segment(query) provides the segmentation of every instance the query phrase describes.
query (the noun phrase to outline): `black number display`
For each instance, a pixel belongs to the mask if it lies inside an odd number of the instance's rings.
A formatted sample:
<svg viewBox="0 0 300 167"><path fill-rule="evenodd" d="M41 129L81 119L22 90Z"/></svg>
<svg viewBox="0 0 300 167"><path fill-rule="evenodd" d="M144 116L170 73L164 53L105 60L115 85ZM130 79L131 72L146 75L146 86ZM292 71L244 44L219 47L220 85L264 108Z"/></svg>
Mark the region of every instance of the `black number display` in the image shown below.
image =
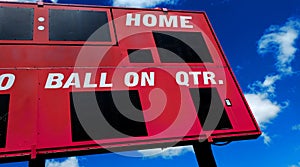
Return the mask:
<svg viewBox="0 0 300 167"><path fill-rule="evenodd" d="M74 142L81 141L97 140L102 139L123 138L130 137L147 136L147 132L145 124L141 105L139 95L137 90L124 91L108 91L86 92L71 92L70 94L72 134L72 139Z"/></svg>
<svg viewBox="0 0 300 167"><path fill-rule="evenodd" d="M190 92L195 106L198 113L198 117L203 128L203 130L211 130L232 129L232 126L229 119L225 109L220 98L216 88L190 88Z"/></svg>
<svg viewBox="0 0 300 167"><path fill-rule="evenodd" d="M161 62L164 63L212 63L213 61L205 41L201 33L199 32L182 32L160 31L154 31L153 36L157 47Z"/></svg>
<svg viewBox="0 0 300 167"><path fill-rule="evenodd" d="M6 142L7 129L8 117L9 106L10 96L9 94L0 94L0 148L5 148Z"/></svg>
<svg viewBox="0 0 300 167"><path fill-rule="evenodd" d="M24 8L4 7L0 7L0 40L32 40L33 38L33 19L34 13L32 8Z"/></svg>
<svg viewBox="0 0 300 167"><path fill-rule="evenodd" d="M52 41L87 41L87 40L91 41L106 42L111 41L110 31L109 29L108 22L107 13L103 11L96 11L74 10L63 10L49 9L49 39Z"/></svg>

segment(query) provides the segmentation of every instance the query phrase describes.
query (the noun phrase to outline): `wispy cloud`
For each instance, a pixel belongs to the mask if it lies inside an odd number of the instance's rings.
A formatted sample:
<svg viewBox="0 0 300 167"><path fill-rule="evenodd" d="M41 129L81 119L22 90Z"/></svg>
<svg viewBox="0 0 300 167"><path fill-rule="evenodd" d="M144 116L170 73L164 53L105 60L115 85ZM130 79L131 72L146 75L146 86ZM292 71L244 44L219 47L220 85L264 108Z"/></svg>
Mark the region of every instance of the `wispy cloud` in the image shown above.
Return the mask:
<svg viewBox="0 0 300 167"><path fill-rule="evenodd" d="M282 78L282 76L278 74L276 75L269 75L265 76L265 78L263 82L259 81L256 81L252 84L248 86L251 92L258 93L262 93L267 94L271 96L275 96L276 84L276 82Z"/></svg>
<svg viewBox="0 0 300 167"><path fill-rule="evenodd" d="M258 42L258 53L262 54L263 55L267 53L270 53L275 55L277 60L276 66L279 73L283 75L293 74L293 71L291 66L291 62L294 60L297 49L295 46L296 39L297 39L299 35L300 25L300 20L295 18L290 18L285 24L284 26L273 25L267 29L265 33Z"/></svg>
<svg viewBox="0 0 300 167"><path fill-rule="evenodd" d="M53 159L49 160L46 161L46 165L44 166L49 167L80 167L78 161L79 160L75 157L70 157L68 158L64 161L60 162Z"/></svg>
<svg viewBox="0 0 300 167"><path fill-rule="evenodd" d="M300 20L296 18L289 18L287 22L283 26L273 25L268 28L258 42L257 52L261 55L265 55L272 54L276 59L276 72L269 74L265 77L263 81L256 81L248 86L249 90L245 95L246 98L260 126L265 130L268 123L271 123L272 120L277 117L280 112L289 104L287 101L279 104L275 99L276 95L276 83L286 77L294 74L291 64L295 57L297 50L295 46L296 40L298 39L300 32ZM265 133L263 133L264 143L269 145L271 138Z"/></svg>
<svg viewBox="0 0 300 167"><path fill-rule="evenodd" d="M296 125L295 124L292 128L292 130L296 131L300 131L300 124Z"/></svg>
<svg viewBox="0 0 300 167"><path fill-rule="evenodd" d="M143 150L137 151L143 155L143 157L152 158L161 157L165 159L170 159L174 157L182 155L188 152L193 152L193 150L192 146L183 146L179 147L171 147L163 149L160 148L154 149Z"/></svg>
<svg viewBox="0 0 300 167"><path fill-rule="evenodd" d="M136 7L140 8L147 7L154 7L160 4L167 4L172 5L177 3L179 1L177 0L113 0L113 6L131 7Z"/></svg>
<svg viewBox="0 0 300 167"><path fill-rule="evenodd" d="M262 137L263 137L264 144L269 145L271 142L271 137L267 135L269 134L264 133L262 133Z"/></svg>

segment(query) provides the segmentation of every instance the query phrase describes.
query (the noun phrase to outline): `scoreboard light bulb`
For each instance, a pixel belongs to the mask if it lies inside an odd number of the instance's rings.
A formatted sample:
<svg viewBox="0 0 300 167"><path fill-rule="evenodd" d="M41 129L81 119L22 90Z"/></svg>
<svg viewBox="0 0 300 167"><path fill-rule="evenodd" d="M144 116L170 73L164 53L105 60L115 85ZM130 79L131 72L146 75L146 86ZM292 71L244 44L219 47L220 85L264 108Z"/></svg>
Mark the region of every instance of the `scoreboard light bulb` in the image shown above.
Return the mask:
<svg viewBox="0 0 300 167"><path fill-rule="evenodd" d="M38 26L38 30L42 31L46 29L45 28L44 26Z"/></svg>
<svg viewBox="0 0 300 167"><path fill-rule="evenodd" d="M43 17L39 17L38 20L40 22L44 22L45 20L45 18Z"/></svg>

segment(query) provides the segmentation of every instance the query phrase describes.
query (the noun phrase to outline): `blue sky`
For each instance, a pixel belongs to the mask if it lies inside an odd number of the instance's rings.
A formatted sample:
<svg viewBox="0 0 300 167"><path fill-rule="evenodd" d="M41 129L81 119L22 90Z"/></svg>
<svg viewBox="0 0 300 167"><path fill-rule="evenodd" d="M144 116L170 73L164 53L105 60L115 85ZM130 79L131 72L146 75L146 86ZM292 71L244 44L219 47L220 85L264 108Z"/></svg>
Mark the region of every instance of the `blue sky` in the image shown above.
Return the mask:
<svg viewBox="0 0 300 167"><path fill-rule="evenodd" d="M300 167L300 102L300 89L299 85L300 79L300 39L300 0L294 0L203 0L199 1L193 0L104 0L51 0L56 3L76 3L98 5L138 7L166 7L172 9L205 11L209 18L232 68L263 132L262 136L255 140L233 142L225 146L213 146L213 151L219 167L262 167L266 166L279 167ZM76 157L48 160L47 167L87 167L110 166L149 166L197 166L193 151L190 147L165 149L163 153L151 157L146 156L158 150L122 153L121 155L116 153L90 156L86 157ZM27 166L26 163L0 165L0 167L20 167Z"/></svg>

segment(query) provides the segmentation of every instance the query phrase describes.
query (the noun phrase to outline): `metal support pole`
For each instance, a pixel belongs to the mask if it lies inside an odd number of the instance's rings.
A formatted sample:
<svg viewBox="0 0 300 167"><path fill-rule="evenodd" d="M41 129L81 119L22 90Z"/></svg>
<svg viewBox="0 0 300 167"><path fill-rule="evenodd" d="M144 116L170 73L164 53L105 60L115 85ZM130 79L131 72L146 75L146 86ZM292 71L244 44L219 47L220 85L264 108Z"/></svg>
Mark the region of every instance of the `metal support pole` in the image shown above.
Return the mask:
<svg viewBox="0 0 300 167"><path fill-rule="evenodd" d="M211 148L211 144L206 141L204 142L200 142L193 145L194 150L198 163L199 167L217 167L213 153Z"/></svg>
<svg viewBox="0 0 300 167"><path fill-rule="evenodd" d="M45 167L45 159L41 158L36 158L38 159L32 159L29 161L29 165L27 166L32 167Z"/></svg>

